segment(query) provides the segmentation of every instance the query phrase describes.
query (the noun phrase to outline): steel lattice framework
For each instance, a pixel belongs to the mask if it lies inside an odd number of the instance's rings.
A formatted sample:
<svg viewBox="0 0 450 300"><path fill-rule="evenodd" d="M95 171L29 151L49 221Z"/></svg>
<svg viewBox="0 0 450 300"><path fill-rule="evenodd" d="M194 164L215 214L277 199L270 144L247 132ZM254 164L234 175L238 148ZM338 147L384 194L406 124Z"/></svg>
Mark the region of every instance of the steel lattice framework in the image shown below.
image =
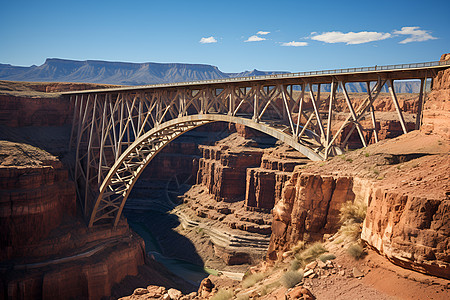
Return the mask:
<svg viewBox="0 0 450 300"><path fill-rule="evenodd" d="M312 160L323 160L330 156L342 153L341 149L356 128L363 145L367 146L363 131L372 131L377 142L376 118L373 103L385 85L389 91L404 133L408 131L395 93L393 80L420 79L419 107L416 120L416 130L420 127L426 79L434 76L438 70L450 67L450 62L429 63L311 72L169 84L72 92L67 93L74 105L73 125L70 145L76 152L74 176L77 186L77 195L90 226L107 222L117 225L129 193L143 170L157 153L166 145L181 134L207 123L221 121L240 124L259 130L284 142L296 149ZM367 86L367 97L355 108L345 86L348 82L364 82ZM333 108L338 92L343 94L349 115L343 121L333 120ZM325 99L321 99L321 86L325 84L330 84L330 92ZM351 129L339 145L336 139L348 125ZM370 118L373 125L369 128L364 128L359 121L364 117ZM334 122L341 123L337 132L330 132ZM306 94L311 100L312 108L307 109L305 103ZM328 111L319 110L322 104L328 105Z"/></svg>

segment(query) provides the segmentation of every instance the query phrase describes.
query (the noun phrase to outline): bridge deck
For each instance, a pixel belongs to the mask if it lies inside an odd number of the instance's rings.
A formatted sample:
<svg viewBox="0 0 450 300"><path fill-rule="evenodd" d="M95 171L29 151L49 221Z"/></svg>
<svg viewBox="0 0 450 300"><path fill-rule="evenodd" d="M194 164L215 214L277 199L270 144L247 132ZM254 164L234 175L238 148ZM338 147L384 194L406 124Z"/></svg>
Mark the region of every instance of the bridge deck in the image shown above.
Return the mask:
<svg viewBox="0 0 450 300"><path fill-rule="evenodd" d="M346 82L358 82L377 81L379 77L388 78L394 80L408 80L419 79L433 76L435 72L443 69L450 68L450 60L445 61L440 61L392 65L328 70L314 71L257 76L207 80L158 84L126 87L65 92L61 94L67 95L82 94L103 93L131 91L139 91L151 89L161 89L186 87L193 88L207 85L220 87L232 83L239 85L247 86L252 83L263 83L268 85L272 84L275 85L280 83L296 85L301 83L322 84L330 83L334 79Z"/></svg>

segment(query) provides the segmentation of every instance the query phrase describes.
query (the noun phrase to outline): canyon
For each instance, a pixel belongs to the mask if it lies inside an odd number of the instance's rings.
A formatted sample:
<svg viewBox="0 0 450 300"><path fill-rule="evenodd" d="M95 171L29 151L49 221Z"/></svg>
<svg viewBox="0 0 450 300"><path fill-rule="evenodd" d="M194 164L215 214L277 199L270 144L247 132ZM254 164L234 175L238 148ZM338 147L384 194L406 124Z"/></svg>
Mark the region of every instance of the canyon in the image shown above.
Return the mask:
<svg viewBox="0 0 450 300"><path fill-rule="evenodd" d="M199 256L183 257L185 248L172 239L157 238L167 256L194 261L206 268L220 270L197 286L174 275L148 254L143 239L133 229L131 217L123 218L115 229L105 225L92 229L87 228L76 200L75 186L68 172L74 160L67 151L73 109L68 101L58 95L59 91L103 87L98 85L44 83L27 85L18 83L0 82L5 87L0 94L0 188L1 202L0 226L2 230L0 245L1 299L66 299L72 297L83 299L117 298L132 294L128 299L156 299L170 293L170 288L181 289L185 296L172 290L173 298L193 299L194 295L210 298L221 289L240 289L241 296L270 299L284 298L287 288L278 287L271 291L272 297L241 286L235 276L261 272L289 259L289 252L301 242L310 243L328 241L337 254L343 251L335 236L341 226L340 208L349 201L367 206L367 214L361 226L361 243L368 249L370 261L348 262L338 255L337 264L353 264L380 272L373 265L385 265L385 258L394 264L413 271L407 276L414 278L416 272L427 275L414 283L403 281L412 287L421 283L425 294L433 289L437 299L449 296L450 262L449 242L450 172L449 166L450 70L437 73L425 104L423 125L420 131L413 131L417 110L416 95L400 94L399 101L406 120L409 133L403 136L388 94L382 94L374 104L378 114L384 117L377 124L380 142L363 149L356 131L350 138L348 147L354 150L324 162L311 162L297 152L265 135L243 126L221 123L215 123L199 128L169 144L148 166L137 183L130 198L158 198L153 191L158 190L172 193L172 204L163 212L177 216L179 221L171 231L188 237ZM325 300L333 294L309 277L305 282L314 295ZM381 287L368 280L376 280L368 272L361 281ZM356 93L350 96L357 102L365 97ZM372 132L366 131L366 140L373 140ZM304 109L313 108L308 97ZM338 284L345 285L353 282L353 278ZM322 103L321 110L327 111L326 103ZM164 187L149 190L152 185ZM386 297L393 291L382 291ZM435 283L427 286L425 279ZM344 112L344 106L336 108Z"/></svg>

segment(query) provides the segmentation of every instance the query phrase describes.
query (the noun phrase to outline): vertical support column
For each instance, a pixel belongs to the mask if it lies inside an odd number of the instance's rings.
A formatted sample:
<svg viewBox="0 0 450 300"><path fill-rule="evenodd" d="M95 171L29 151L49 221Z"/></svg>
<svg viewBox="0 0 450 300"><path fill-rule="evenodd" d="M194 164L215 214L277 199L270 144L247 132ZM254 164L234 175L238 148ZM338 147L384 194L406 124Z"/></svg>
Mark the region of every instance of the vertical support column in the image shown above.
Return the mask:
<svg viewBox="0 0 450 300"><path fill-rule="evenodd" d="M331 86L329 101L328 117L327 121L326 138L326 140L325 159L329 158L328 157L330 146L331 129L332 111L333 113L332 106L334 101L336 89L337 86L334 79L332 79Z"/></svg>
<svg viewBox="0 0 450 300"><path fill-rule="evenodd" d="M303 105L304 99L305 85L303 84L301 84L301 94L299 100L299 105L297 118L297 122L295 135L298 136L299 136L299 128L301 120L301 116L303 112Z"/></svg>
<svg viewBox="0 0 450 300"><path fill-rule="evenodd" d="M235 108L235 86L234 88L233 86L229 88L229 96L228 94L229 100L229 108L228 115L231 116L234 114Z"/></svg>
<svg viewBox="0 0 450 300"><path fill-rule="evenodd" d="M421 126L422 122L423 115L423 110L424 100L426 92L427 79L426 77L421 79L420 89L418 102L418 106L417 110L416 119L415 130L419 130Z"/></svg>
<svg viewBox="0 0 450 300"><path fill-rule="evenodd" d="M105 156L104 151L104 146L106 139L106 129L107 117L107 113L108 99L110 96L109 94L105 94L103 111L102 118L101 138L100 143L99 162L97 183L99 187L101 185L102 179L103 157Z"/></svg>
<svg viewBox="0 0 450 300"><path fill-rule="evenodd" d="M84 99L83 94L80 101L79 124L78 122L77 138L76 140L77 144L76 149L75 170L75 175L74 179L77 184L78 174L83 171L80 169L79 156L80 158L80 148L82 133L84 124L86 117L87 113L87 109L89 105L90 96L89 93L86 100L86 104L84 108L84 113L83 110L83 101ZM78 189L78 183L77 185L77 191ZM83 205L83 203L80 204Z"/></svg>
<svg viewBox="0 0 450 300"><path fill-rule="evenodd" d="M391 95L395 107L398 115L399 116L399 120L401 124L403 131L406 135L407 131L404 119L397 99L393 84L393 80L391 79L390 78L387 82L389 91Z"/></svg>
<svg viewBox="0 0 450 300"><path fill-rule="evenodd" d="M77 118L76 120L78 109L78 95L75 96L75 101L74 103L72 124L71 133L69 144L69 150L71 150L75 135L75 128L77 124ZM72 102L72 100L73 96L70 97L70 102ZM79 123L79 120L78 121Z"/></svg>
<svg viewBox="0 0 450 300"><path fill-rule="evenodd" d="M199 93L201 93L200 100L200 114L202 114L206 113L205 111L206 105L205 100L206 102L206 91L204 87L203 88L202 90L199 90Z"/></svg>
<svg viewBox="0 0 450 300"><path fill-rule="evenodd" d="M374 138L375 138L375 143L378 143L378 135L376 125L376 121L374 109L372 102L373 102L372 95L370 87L370 82L366 82L368 95L370 104L370 113L372 122ZM376 83L379 84L380 84L380 82Z"/></svg>
<svg viewBox="0 0 450 300"><path fill-rule="evenodd" d="M289 85L283 86L285 85L280 85L281 90L283 97L287 96L284 94L289 92L288 91ZM285 108L282 112L282 115L283 121L287 121L288 120L287 116L287 112ZM290 85L291 91L293 87L293 86L294 85Z"/></svg>
<svg viewBox="0 0 450 300"><path fill-rule="evenodd" d="M87 151L86 170L86 181L84 203L84 215L87 216L87 205L90 186L90 180L91 158L92 145L93 141L94 129L96 122L96 118L97 98L97 94L95 94L91 122L91 126L89 134L89 139Z"/></svg>
<svg viewBox="0 0 450 300"><path fill-rule="evenodd" d="M252 120L256 122L259 122L259 103L261 95L261 85L257 85L256 87L255 85L254 104L253 106L254 110Z"/></svg>

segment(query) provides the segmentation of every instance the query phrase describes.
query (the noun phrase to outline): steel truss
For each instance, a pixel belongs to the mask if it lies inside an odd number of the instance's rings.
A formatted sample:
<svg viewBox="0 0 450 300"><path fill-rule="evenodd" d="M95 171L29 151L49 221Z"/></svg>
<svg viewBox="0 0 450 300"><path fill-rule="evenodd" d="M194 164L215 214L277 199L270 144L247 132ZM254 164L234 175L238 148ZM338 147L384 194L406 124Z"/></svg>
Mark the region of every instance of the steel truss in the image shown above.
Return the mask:
<svg viewBox="0 0 450 300"><path fill-rule="evenodd" d="M77 194L90 228L94 225L109 222L116 226L130 191L145 167L158 152L171 141L182 134L206 123L221 121L237 123L259 130L284 142L296 149L312 160L323 160L340 153L355 129L364 147L368 144L363 131L372 131L374 138L378 141L375 112L373 106L383 87L387 85L404 133L408 131L394 90L393 79L404 79L417 78L422 79L416 128L420 127L422 106L426 88L427 77L435 74L429 70L421 70L413 76L377 73L367 76L333 75L292 79L235 81L193 85L189 84L77 92L69 93L74 105L73 125L70 145L76 151L75 180L77 184ZM346 82L365 82L367 86L367 97L358 107L354 107L346 86ZM344 96L348 114L344 121L333 120L333 114L338 92ZM331 84L331 91L325 99L321 93L321 84ZM338 145L337 139L348 125L352 128ZM370 128L364 128L360 121L365 117L371 119ZM312 108L306 109L305 95L311 98ZM332 133L333 124L341 123L337 132Z"/></svg>

